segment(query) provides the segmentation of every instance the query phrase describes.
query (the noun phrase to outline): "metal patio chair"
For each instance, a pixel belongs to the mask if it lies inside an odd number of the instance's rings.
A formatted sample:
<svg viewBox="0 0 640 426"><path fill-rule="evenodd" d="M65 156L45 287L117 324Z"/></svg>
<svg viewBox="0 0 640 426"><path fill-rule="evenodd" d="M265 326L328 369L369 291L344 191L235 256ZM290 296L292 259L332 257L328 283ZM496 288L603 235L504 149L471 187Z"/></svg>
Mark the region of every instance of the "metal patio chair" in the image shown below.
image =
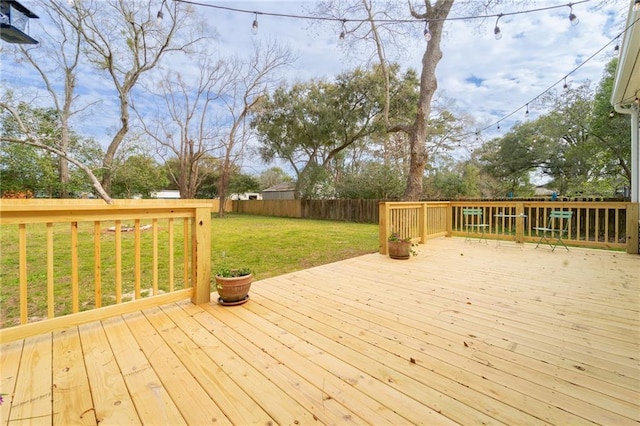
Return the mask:
<svg viewBox="0 0 640 426"><path fill-rule="evenodd" d="M563 237L568 234L568 229L573 213L572 211L554 210L550 212L548 221L546 226L533 228L540 237L536 248L543 242L547 243L552 248L552 252L560 244L564 246L567 251L569 250L563 240Z"/></svg>

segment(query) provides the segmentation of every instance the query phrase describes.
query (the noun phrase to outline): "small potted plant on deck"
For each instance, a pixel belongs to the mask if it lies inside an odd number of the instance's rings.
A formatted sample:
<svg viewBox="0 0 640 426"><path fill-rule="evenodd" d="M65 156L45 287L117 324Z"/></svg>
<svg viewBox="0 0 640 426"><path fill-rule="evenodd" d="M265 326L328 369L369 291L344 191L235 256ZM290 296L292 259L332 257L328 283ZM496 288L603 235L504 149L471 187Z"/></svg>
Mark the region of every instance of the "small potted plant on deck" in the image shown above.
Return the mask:
<svg viewBox="0 0 640 426"><path fill-rule="evenodd" d="M388 252L389 256L393 259L408 259L412 255L418 255L412 248L413 244L410 237L402 238L399 233L395 232L389 236L388 241Z"/></svg>
<svg viewBox="0 0 640 426"><path fill-rule="evenodd" d="M241 267L235 268L224 265L217 269L215 276L216 287L219 297L218 302L223 305L228 306L239 305L245 303L249 298L248 294L253 280L253 275L250 269L246 267Z"/></svg>

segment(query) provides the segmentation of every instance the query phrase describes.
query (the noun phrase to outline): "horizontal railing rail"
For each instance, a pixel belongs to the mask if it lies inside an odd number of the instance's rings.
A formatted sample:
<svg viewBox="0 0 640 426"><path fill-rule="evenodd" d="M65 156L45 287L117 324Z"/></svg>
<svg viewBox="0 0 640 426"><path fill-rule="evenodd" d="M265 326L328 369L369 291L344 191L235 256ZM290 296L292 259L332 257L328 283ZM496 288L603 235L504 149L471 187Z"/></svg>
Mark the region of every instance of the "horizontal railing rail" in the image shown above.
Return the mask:
<svg viewBox="0 0 640 426"><path fill-rule="evenodd" d="M520 243L538 241L539 237L534 228L546 226L551 210L573 211L565 242L569 245L608 249L619 249L638 254L638 204L626 202L536 201L453 201L439 203L429 202L383 202L379 204L380 223L380 253L387 254L387 238L394 232L405 238L410 237L424 242L429 238L440 235L455 236L466 236L468 232L462 210L470 208L481 209L483 224L488 225L483 228L485 237L498 240L513 240Z"/></svg>
<svg viewBox="0 0 640 426"><path fill-rule="evenodd" d="M1 294L2 320L1 340L12 340L12 336L24 337L44 331L82 322L84 317L91 320L137 309L142 305L152 306L189 297L195 303L206 303L210 297L211 202L184 200L118 200L110 206L99 200L1 200L0 205L0 230L3 244L1 261L2 287Z"/></svg>
<svg viewBox="0 0 640 426"><path fill-rule="evenodd" d="M424 244L428 239L443 236L450 235L450 202L379 202L379 231L380 253L388 254L388 239L391 234L396 234L403 239L408 238Z"/></svg>

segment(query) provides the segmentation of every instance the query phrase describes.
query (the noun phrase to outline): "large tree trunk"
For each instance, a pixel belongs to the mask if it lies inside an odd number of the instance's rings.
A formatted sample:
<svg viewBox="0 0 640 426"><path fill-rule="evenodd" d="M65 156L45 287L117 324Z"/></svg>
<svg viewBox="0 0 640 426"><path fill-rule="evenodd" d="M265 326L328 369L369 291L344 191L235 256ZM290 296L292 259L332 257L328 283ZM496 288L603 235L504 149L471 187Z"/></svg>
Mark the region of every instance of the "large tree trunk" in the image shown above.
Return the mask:
<svg viewBox="0 0 640 426"><path fill-rule="evenodd" d="M411 11L414 17L428 20L432 38L428 43L422 59L422 68L420 82L420 92L416 119L410 132L410 165L406 188L403 199L409 201L416 201L420 199L423 188L423 175L428 159L428 153L426 148L427 132L427 123L431 110L431 102L437 87L437 80L435 72L437 65L443 56L440 47L443 25L455 0L440 0L432 7L429 0L424 0L428 11L423 16Z"/></svg>
<svg viewBox="0 0 640 426"><path fill-rule="evenodd" d="M231 165L229 155L226 155L223 164L218 183L219 207L218 215L220 218L224 217L226 211L225 207L230 178L231 170Z"/></svg>
<svg viewBox="0 0 640 426"><path fill-rule="evenodd" d="M70 180L69 169L69 163L66 157L59 156L59 162L60 198L69 198L69 184ZM67 153L69 146L69 133L68 120L69 112L67 108L61 113L63 114L61 119L62 123L61 129L62 131L61 136L60 147L61 151ZM68 95L67 99L71 97Z"/></svg>

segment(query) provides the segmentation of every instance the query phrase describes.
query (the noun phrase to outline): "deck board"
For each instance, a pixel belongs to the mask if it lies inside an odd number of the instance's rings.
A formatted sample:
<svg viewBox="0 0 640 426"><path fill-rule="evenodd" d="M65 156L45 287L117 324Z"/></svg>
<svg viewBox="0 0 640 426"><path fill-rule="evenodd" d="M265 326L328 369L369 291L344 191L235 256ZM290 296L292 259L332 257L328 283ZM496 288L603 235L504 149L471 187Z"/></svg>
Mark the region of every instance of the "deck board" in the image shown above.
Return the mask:
<svg viewBox="0 0 640 426"><path fill-rule="evenodd" d="M438 238L418 247L419 256L399 262L376 253L268 279L253 284L250 301L241 306L223 307L214 302L196 306L185 300L10 343L0 345L0 391L7 395L0 409L2 424L297 424L559 424L637 424L640 420L640 257L618 252L574 248L552 251L544 246L464 242L464 238Z"/></svg>

